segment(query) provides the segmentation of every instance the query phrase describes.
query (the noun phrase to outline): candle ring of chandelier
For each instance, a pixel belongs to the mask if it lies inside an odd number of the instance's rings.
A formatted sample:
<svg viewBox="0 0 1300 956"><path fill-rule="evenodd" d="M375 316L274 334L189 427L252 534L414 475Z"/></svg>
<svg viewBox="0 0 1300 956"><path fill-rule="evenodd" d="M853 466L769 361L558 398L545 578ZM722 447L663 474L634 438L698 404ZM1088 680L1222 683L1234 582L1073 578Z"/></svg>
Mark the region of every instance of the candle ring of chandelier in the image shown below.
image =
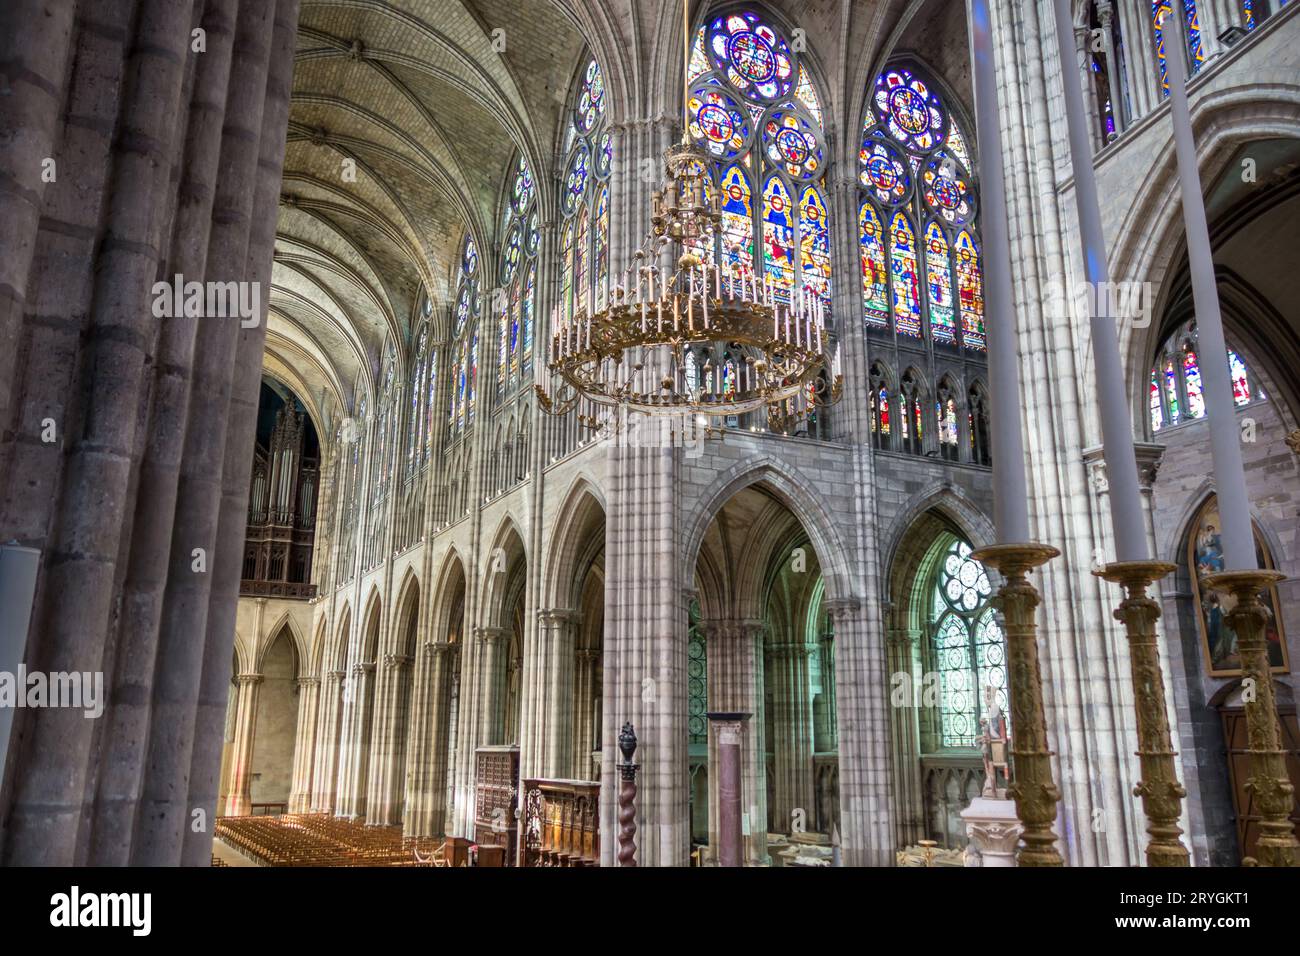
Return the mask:
<svg viewBox="0 0 1300 956"><path fill-rule="evenodd" d="M565 414L583 397L598 405L657 415L695 414L731 416L766 407L783 421L794 423L818 404L834 404L841 392L838 355L833 363L828 356L824 301L807 289L783 290L730 255L728 264L706 263L696 250L710 247L721 217L718 193L706 200L707 156L685 141L665 151L666 186L652 195L651 237L617 285L590 305L582 294L570 319L553 312L547 367L574 391L560 400L536 385L540 408L551 414ZM666 251L670 242L680 251L669 275ZM715 362L719 345L726 358Z"/></svg>

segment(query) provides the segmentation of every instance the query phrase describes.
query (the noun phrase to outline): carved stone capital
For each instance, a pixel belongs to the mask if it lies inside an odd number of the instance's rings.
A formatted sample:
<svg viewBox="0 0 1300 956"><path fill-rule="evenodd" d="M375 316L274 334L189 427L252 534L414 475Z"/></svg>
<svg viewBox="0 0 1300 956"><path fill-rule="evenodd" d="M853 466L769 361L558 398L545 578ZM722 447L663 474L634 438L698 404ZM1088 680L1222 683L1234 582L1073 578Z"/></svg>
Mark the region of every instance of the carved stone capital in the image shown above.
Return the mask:
<svg viewBox="0 0 1300 956"><path fill-rule="evenodd" d="M306 677L297 679L297 685L301 688L305 688L319 686L321 682L320 678L314 677Z"/></svg>
<svg viewBox="0 0 1300 956"><path fill-rule="evenodd" d="M385 655L384 660L385 667L391 670L396 670L410 666L414 661L414 657L410 655L402 655L389 653Z"/></svg>
<svg viewBox="0 0 1300 956"><path fill-rule="evenodd" d="M260 674L241 674L235 676L234 680L237 684L244 685L254 685L259 684L264 680L264 675Z"/></svg>
<svg viewBox="0 0 1300 956"><path fill-rule="evenodd" d="M508 632L506 628L501 627L476 626L473 632L478 643L485 645L494 645L502 642L507 638Z"/></svg>
<svg viewBox="0 0 1300 956"><path fill-rule="evenodd" d="M550 608L548 609L539 609L537 613L539 622L547 626L556 626L566 624L576 624L582 619L579 611L568 608Z"/></svg>
<svg viewBox="0 0 1300 956"><path fill-rule="evenodd" d="M861 611L862 603L856 596L829 600L822 605L834 622L849 621Z"/></svg>
<svg viewBox="0 0 1300 956"><path fill-rule="evenodd" d="M342 670L333 670L326 673L325 678L327 682L334 683L341 683L346 676L346 671Z"/></svg>

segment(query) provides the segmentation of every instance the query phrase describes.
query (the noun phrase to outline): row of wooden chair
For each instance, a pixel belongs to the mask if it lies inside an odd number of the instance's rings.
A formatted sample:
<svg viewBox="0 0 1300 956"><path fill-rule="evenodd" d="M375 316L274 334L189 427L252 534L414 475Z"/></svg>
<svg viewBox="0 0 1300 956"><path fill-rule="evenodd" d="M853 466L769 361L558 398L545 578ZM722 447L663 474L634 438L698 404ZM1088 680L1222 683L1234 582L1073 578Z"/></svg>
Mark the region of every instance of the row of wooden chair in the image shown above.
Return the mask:
<svg viewBox="0 0 1300 956"><path fill-rule="evenodd" d="M441 840L403 838L400 826L372 827L322 814L287 814L276 817L256 816L219 818L216 827L216 837L246 856L270 866L436 866Z"/></svg>

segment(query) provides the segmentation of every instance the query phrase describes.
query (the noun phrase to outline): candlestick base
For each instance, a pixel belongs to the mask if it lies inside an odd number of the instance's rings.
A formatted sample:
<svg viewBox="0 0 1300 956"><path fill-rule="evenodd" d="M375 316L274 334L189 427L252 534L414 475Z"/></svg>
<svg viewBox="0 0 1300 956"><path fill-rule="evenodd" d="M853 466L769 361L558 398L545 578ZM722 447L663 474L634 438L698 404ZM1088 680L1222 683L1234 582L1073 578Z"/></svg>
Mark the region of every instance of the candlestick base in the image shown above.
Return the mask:
<svg viewBox="0 0 1300 956"><path fill-rule="evenodd" d="M1061 554L1055 547L1032 543L998 544L975 551L972 557L1001 572L1006 580L993 602L1003 614L1007 642L1008 678L1011 707L1011 735L1014 779L1007 792L1015 800L1018 817L1025 828L1017 852L1017 865L1024 867L1063 867L1053 827L1061 794L1052 776L1052 752L1048 749L1037 641L1036 609L1041 600L1038 591L1027 579L1028 572Z"/></svg>
<svg viewBox="0 0 1300 956"><path fill-rule="evenodd" d="M1243 865L1290 867L1300 865L1300 847L1290 820L1294 788L1288 777L1274 694L1264 626L1269 614L1260 600L1260 593L1287 578L1280 572L1262 569L1219 572L1203 577L1200 582L1206 587L1235 599L1234 608L1225 614L1224 621L1236 633L1242 665L1243 684L1254 689L1244 704L1247 727L1250 775L1246 785L1260 818L1256 856L1243 858Z"/></svg>
<svg viewBox="0 0 1300 956"><path fill-rule="evenodd" d="M1176 570L1175 565L1153 560L1112 563L1094 573L1101 578L1121 585L1128 593L1114 612L1115 618L1124 623L1130 650L1130 669L1135 705L1141 778L1134 788L1134 795L1141 797L1150 839L1146 851L1148 865L1154 867L1190 867L1190 854L1181 840L1182 830L1178 825L1186 792L1177 775L1175 760L1177 753L1172 746L1155 625L1161 614L1160 605L1146 593L1150 585Z"/></svg>

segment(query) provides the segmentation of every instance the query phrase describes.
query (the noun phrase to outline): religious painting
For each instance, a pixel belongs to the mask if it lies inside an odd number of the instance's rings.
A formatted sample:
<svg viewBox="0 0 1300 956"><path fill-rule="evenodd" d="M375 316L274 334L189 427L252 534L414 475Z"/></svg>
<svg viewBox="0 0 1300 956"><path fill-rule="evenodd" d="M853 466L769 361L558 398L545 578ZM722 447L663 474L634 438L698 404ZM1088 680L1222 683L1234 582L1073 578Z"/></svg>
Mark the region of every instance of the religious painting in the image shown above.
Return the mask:
<svg viewBox="0 0 1300 956"><path fill-rule="evenodd" d="M1188 563L1193 579L1193 595L1200 631L1201 643L1208 674L1212 677L1231 677L1243 674L1236 633L1225 621L1225 616L1233 609L1232 599L1210 591L1202 585L1202 578L1225 569L1220 529L1221 523L1216 499L1212 496L1202 507L1193 523L1188 543ZM1266 612L1265 633L1271 667L1274 672L1289 672L1289 660L1276 588L1270 588L1259 595ZM1274 568L1272 554L1256 526L1253 530L1258 560L1262 568Z"/></svg>

